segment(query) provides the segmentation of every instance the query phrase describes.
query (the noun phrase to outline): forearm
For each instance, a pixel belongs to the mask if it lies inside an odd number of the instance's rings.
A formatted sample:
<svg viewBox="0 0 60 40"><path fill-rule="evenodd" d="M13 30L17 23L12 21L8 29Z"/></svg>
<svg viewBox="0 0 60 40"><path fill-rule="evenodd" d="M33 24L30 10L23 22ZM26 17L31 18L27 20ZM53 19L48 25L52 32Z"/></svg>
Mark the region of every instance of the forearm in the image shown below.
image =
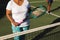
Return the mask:
<svg viewBox="0 0 60 40"><path fill-rule="evenodd" d="M14 21L11 15L7 14L6 15L7 17L12 24Z"/></svg>

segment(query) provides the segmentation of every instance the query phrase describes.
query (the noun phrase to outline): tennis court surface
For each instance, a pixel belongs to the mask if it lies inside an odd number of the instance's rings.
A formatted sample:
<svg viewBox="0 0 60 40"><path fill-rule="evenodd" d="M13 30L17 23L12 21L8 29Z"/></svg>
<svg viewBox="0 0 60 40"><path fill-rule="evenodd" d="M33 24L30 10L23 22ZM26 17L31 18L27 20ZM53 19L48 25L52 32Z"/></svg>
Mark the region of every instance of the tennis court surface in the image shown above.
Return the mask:
<svg viewBox="0 0 60 40"><path fill-rule="evenodd" d="M31 23L29 24L31 24L30 29L34 29L35 28L44 26L52 24L59 22L60 22L60 5L59 7L60 3L60 0L54 0L53 4L52 5L51 10L52 14L47 14L47 13L44 15L40 17L35 19L31 19ZM42 30L40 30L30 33L26 34L25 39L26 40L60 40L60 25L56 26L54 26L54 27ZM5 16L1 18L0 21L0 37L5 35L12 34L11 27L11 25L9 21L6 17L7 16ZM31 5L35 7L40 6L38 5L42 5L47 6L47 2L46 4L45 0L29 0ZM9 40L13 40L13 38L9 38L11 39L6 39Z"/></svg>

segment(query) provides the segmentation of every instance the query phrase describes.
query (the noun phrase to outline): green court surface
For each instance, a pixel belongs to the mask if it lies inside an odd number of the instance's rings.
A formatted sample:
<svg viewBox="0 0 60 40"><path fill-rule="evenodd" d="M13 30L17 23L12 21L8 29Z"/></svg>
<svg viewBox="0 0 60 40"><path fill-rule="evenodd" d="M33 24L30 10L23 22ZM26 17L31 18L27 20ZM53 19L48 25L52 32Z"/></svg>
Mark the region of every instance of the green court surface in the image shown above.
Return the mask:
<svg viewBox="0 0 60 40"><path fill-rule="evenodd" d="M56 26L56 27L43 30L31 33L30 33L25 36L25 40L60 40L60 26ZM35 19L31 19L30 25L31 23L30 29L36 28L42 26L54 23L59 22L60 22L60 18L47 14L44 15L40 17ZM8 34L12 34L11 25L9 21L6 16L5 16L1 18L0 21L0 36L3 36ZM52 5L51 10L53 10L52 13L53 13L60 16L60 5L59 7L60 3L60 0L55 0L57 1L54 1ZM47 8L47 3L43 0L28 0L31 2L40 1L35 3L30 3L31 5L36 7L40 5L45 5ZM13 40L13 38L9 39L6 40ZM43 1L45 2L40 2Z"/></svg>

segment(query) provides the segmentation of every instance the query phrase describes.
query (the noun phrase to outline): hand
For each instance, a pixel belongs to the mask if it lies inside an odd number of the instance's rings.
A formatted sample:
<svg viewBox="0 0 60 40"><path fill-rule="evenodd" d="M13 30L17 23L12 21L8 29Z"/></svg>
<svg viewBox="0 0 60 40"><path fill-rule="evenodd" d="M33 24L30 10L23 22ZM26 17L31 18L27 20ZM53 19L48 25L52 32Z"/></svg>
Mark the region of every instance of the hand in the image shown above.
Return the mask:
<svg viewBox="0 0 60 40"><path fill-rule="evenodd" d="M16 22L14 21L12 22L14 26L18 26L24 21Z"/></svg>
<svg viewBox="0 0 60 40"><path fill-rule="evenodd" d="M15 27L19 25L19 23L15 22L13 22L13 24Z"/></svg>

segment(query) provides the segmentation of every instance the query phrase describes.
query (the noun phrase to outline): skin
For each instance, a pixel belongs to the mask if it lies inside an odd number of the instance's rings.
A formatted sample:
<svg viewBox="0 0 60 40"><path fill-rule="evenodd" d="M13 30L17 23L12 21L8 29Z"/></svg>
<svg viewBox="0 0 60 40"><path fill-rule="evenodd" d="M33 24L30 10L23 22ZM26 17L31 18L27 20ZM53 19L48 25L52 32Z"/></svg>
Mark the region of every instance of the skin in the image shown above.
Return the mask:
<svg viewBox="0 0 60 40"><path fill-rule="evenodd" d="M47 7L47 11L50 11L52 3L49 3L48 2L48 0L45 1L49 4L48 5Z"/></svg>
<svg viewBox="0 0 60 40"><path fill-rule="evenodd" d="M18 24L20 23L15 22L11 15L12 15L11 10L7 10L6 8L6 15L10 22L14 24L16 26L20 25ZM24 0L14 0L15 3L20 6L23 4Z"/></svg>

